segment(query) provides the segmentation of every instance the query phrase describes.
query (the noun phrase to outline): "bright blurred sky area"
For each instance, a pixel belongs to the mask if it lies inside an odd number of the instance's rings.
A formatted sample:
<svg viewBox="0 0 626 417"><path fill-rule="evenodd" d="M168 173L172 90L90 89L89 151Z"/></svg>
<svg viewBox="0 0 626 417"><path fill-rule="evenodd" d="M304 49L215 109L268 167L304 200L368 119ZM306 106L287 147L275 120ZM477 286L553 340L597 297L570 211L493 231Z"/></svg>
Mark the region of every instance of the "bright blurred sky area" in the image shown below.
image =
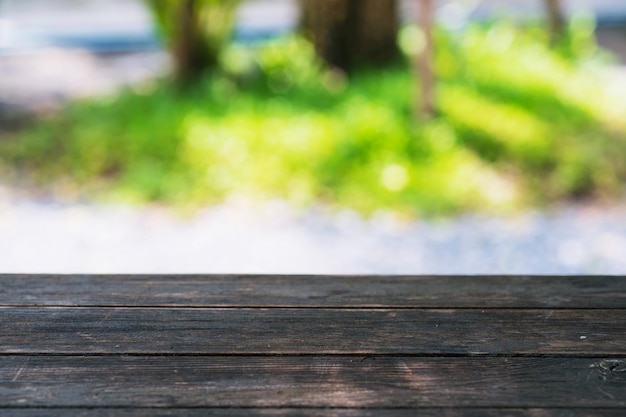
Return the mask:
<svg viewBox="0 0 626 417"><path fill-rule="evenodd" d="M48 46L87 47L93 50L125 50L155 47L151 18L140 0L0 0L0 52L21 52ZM285 32L293 28L298 20L297 0L249 0L243 2L238 14L237 37L243 40L253 40ZM470 18L483 18L494 15L513 16L535 16L540 13L541 0L530 1L522 0L456 0L439 2L438 17L443 24L450 26L461 25ZM626 19L626 2L619 0L568 0L563 3L568 13L594 13L600 21L606 24L619 24ZM415 15L417 1L402 0L402 15L408 19Z"/></svg>

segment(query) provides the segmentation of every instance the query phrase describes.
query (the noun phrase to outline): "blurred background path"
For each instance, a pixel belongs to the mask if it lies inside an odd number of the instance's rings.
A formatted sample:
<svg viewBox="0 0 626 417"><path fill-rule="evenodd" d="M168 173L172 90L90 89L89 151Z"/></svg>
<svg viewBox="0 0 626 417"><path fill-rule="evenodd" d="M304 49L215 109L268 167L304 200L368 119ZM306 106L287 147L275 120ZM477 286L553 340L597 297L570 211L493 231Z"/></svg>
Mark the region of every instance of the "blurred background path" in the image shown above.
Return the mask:
<svg viewBox="0 0 626 417"><path fill-rule="evenodd" d="M282 273L517 274L626 274L626 206L584 206L556 208L547 213L531 212L511 218L469 216L443 221L401 223L383 212L366 222L353 212L327 213L323 209L297 214L280 201L255 206L236 198L218 207L210 208L187 220L158 207L99 206L65 202L0 187L0 272L97 273ZM71 98L108 93L122 85L135 83L167 72L167 56L159 49L147 14L139 2L127 0L0 0L0 123L18 116L23 110L51 110ZM264 0L249 4L241 11L237 35L242 42L261 39L292 29L298 16L291 0ZM626 61L626 2L619 0L570 2L570 14L585 10L597 13L599 41ZM486 2L466 2L466 9L442 8L440 17L453 24L465 18L483 18L496 10L532 14L536 9L528 2L492 1ZM404 14L414 13L408 2ZM623 71L616 65L616 75Z"/></svg>
<svg viewBox="0 0 626 417"><path fill-rule="evenodd" d="M399 222L389 215L382 212L366 222L352 211L329 213L321 210L295 214L284 202L276 201L257 206L235 199L219 206L207 209L189 219L179 217L159 207L96 206L89 204L67 204L30 196L20 196L9 190L0 191L0 272L75 273L227 273L358 274L626 274L626 206L564 207L547 213L531 212L510 218L470 216L438 221Z"/></svg>

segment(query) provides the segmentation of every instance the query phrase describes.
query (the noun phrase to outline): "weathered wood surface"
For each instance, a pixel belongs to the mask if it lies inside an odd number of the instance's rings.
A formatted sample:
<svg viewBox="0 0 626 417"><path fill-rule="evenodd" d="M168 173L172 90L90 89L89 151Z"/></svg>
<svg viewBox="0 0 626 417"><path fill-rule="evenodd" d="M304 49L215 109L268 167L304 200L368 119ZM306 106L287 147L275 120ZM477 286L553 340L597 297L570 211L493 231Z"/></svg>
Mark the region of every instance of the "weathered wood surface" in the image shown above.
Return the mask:
<svg viewBox="0 0 626 417"><path fill-rule="evenodd" d="M4 370L0 382L0 407L19 406L25 398L32 406L111 407L150 406L165 407L273 407L292 406L325 408L355 406L362 408L477 407L595 407L626 407L626 367L620 371L610 370L618 361L570 358L422 358L398 356L359 357L348 356L279 356L133 357L29 356L0 358L0 365Z"/></svg>
<svg viewBox="0 0 626 417"><path fill-rule="evenodd" d="M138 417L142 416L159 417L172 417L176 416L203 417L209 416L222 417L260 416L295 417L307 416L312 417L416 417L553 417L624 417L624 412L623 408L607 409L594 408L590 409L572 408L550 409L480 408L473 409L465 407L457 409L451 408L390 409L350 409L293 407L295 408L184 408L149 408L133 407L129 408L41 408L18 409L14 408L1 410L3 417Z"/></svg>
<svg viewBox="0 0 626 417"><path fill-rule="evenodd" d="M169 275L165 276L21 275L0 275L0 306L93 306L216 307L327 307L350 308L355 307L464 308L579 308L622 309L626 307L626 277L537 277L473 276L466 277L434 276L417 277L405 276L388 277L378 276L231 276Z"/></svg>
<svg viewBox="0 0 626 417"><path fill-rule="evenodd" d="M626 355L626 310L470 310L290 309L218 309L64 308L0 308L1 345L4 353L121 354L128 353L169 354L353 354L462 355L501 354Z"/></svg>
<svg viewBox="0 0 626 417"><path fill-rule="evenodd" d="M374 277L168 276L82 276L0 275L0 416L171 416L175 415L382 416L626 416L626 279L619 277Z"/></svg>

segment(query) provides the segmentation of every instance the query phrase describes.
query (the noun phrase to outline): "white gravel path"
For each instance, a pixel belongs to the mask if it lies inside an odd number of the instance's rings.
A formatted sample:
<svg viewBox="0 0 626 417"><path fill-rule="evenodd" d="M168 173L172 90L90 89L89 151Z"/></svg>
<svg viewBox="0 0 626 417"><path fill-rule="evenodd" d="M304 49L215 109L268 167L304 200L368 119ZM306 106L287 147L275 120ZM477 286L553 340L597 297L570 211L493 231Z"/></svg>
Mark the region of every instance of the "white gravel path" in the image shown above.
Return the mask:
<svg viewBox="0 0 626 417"><path fill-rule="evenodd" d="M208 208L191 218L182 218L162 208L65 204L28 198L5 189L0 194L0 271L6 273L240 273L335 274L626 274L626 207L581 207L560 209L550 213L529 213L511 218L468 216L444 221L400 223L388 215L382 214L366 221L350 211L332 214L321 211L297 214L281 201L255 206L235 199L217 207Z"/></svg>

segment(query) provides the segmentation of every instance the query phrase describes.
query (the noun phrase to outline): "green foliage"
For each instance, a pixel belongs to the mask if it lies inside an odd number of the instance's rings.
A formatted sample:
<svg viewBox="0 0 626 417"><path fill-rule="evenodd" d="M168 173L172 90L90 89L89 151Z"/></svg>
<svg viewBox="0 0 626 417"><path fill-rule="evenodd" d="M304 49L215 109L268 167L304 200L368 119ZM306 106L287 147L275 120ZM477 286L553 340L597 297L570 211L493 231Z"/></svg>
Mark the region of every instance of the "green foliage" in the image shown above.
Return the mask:
<svg viewBox="0 0 626 417"><path fill-rule="evenodd" d="M165 83L140 86L106 99L75 103L60 114L0 142L0 165L5 172L26 173L37 182L58 184L90 193L134 201L162 201L177 205L192 206L216 202L235 192L258 198L284 197L303 207L318 201L333 206L350 206L365 213L388 208L409 215L431 215L466 210L504 210L580 196L617 196L626 177L626 112L618 91L607 87L601 76L603 65L589 36L575 38L577 54L571 55L549 49L543 33L505 23L471 28L461 37L440 31L436 36L439 49L436 65L441 78L437 93L440 116L427 122L417 123L411 118L415 87L407 65L380 72L357 73L349 81L343 74L327 70L317 62L311 45L298 38L281 39L256 49L233 46L222 56L224 72L210 75L185 91Z"/></svg>

